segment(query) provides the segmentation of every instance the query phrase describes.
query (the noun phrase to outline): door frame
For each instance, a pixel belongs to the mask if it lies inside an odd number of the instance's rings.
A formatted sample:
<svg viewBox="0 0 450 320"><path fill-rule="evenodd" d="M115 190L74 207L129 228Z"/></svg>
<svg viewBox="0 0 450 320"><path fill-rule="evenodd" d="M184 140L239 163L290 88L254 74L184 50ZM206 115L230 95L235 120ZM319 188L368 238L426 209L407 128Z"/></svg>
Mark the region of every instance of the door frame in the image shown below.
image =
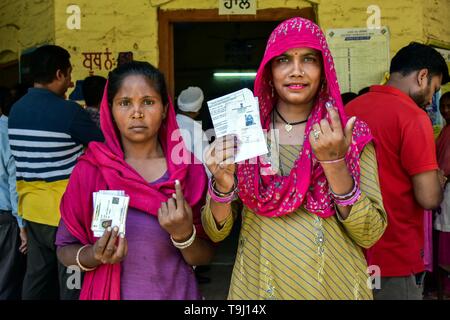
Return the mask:
<svg viewBox="0 0 450 320"><path fill-rule="evenodd" d="M218 9L200 9L178 10L162 10L158 9L158 36L159 58L159 69L164 73L166 80L169 94L174 97L175 84L174 73L174 50L173 27L173 23L200 22L261 22L282 21L286 19L299 16L305 18L315 21L315 13L313 7L307 7L300 9L291 9L283 8L258 10L256 15L218 15Z"/></svg>

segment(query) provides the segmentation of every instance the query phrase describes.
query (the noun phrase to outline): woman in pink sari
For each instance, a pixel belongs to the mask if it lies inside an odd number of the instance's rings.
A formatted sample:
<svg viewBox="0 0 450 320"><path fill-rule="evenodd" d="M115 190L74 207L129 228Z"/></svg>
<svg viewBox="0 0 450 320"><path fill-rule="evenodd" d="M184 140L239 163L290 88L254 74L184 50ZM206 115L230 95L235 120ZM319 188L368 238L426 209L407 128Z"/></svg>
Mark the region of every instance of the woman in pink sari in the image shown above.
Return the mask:
<svg viewBox="0 0 450 320"><path fill-rule="evenodd" d="M386 214L383 208L378 182L377 163L370 133L366 125L354 118L346 119L332 58L322 31L311 21L299 17L282 22L272 33L255 81L254 94L259 98L261 123L268 132L269 155L234 165L235 150L233 137L218 139L213 143L206 156L208 166L213 175L209 185L207 204L202 214L202 221L206 232L214 242L221 241L229 234L237 212L242 214L242 224L236 260L234 266L229 294L229 299L372 299L369 274L377 274L376 266L368 270L363 252L380 238L386 226ZM232 202L234 196L239 198Z"/></svg>
<svg viewBox="0 0 450 320"><path fill-rule="evenodd" d="M441 205L440 214L436 215L435 225L435 229L439 231L439 242L438 246L439 250L438 255L438 264L450 265L450 185L448 184L448 180L450 177L450 92L446 92L440 99L440 111L446 122L445 126L442 130L436 142L437 156L439 167L443 172L444 175L447 179L447 182L444 193L444 199ZM444 291L449 298L450 294L450 279L445 279Z"/></svg>
<svg viewBox="0 0 450 320"><path fill-rule="evenodd" d="M173 108L167 93L163 75L147 62L130 62L119 67L110 73L100 110L102 131L105 137L105 143L91 143L85 153L79 160L72 174L60 208L62 218L57 235L58 257L65 266L75 265L85 272L80 299L201 299L192 266L210 263L213 253L212 244L203 232L200 220L200 210L204 202L206 187L206 174L203 165L189 164L178 158L177 150L189 155L182 140L173 139L172 135L178 128ZM124 190L130 199L126 225L126 238L115 226L109 227L101 238L96 238L91 230L93 211L93 193L100 190Z"/></svg>

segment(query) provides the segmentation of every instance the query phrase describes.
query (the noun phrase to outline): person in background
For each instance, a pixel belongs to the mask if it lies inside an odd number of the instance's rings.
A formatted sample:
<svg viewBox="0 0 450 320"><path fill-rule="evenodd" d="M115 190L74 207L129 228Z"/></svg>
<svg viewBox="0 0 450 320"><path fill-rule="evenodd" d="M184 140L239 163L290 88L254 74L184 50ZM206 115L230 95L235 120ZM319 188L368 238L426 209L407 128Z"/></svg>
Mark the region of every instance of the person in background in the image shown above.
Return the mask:
<svg viewBox="0 0 450 320"><path fill-rule="evenodd" d="M18 216L17 206L18 204L18 198L16 190L15 163L10 148L8 136L8 118L9 112L13 98L8 88L0 87L0 276L0 300L17 300L21 298L22 286L25 270L25 256L27 249L27 236L25 228L25 223L22 218Z"/></svg>
<svg viewBox="0 0 450 320"><path fill-rule="evenodd" d="M390 68L390 78L386 85L372 85L369 92L351 101L346 107L346 113L350 116L356 116L367 123L377 142L375 146L377 154L382 195L388 218L388 226L383 236L366 254L369 265L376 265L380 267L381 275L381 288L374 290L375 299L398 300L422 300L424 273L424 209L429 210L438 207L442 199L442 186L443 180L439 173L432 124L424 109L431 103L434 93L440 90L441 85L447 83L450 79L447 66L442 56L434 48L418 43L412 43L398 51L392 60Z"/></svg>
<svg viewBox="0 0 450 320"><path fill-rule="evenodd" d="M181 141L173 139L173 132L178 130L174 110L168 95L163 74L149 63L135 61L119 66L110 73L100 109L102 130L105 135L105 143L92 142L77 164L70 178L69 184L61 202L61 220L57 235L58 257L65 266L76 265L85 272L80 299L93 300L155 300L165 299L192 300L202 298L191 266L207 264L211 261L214 251L212 244L203 231L200 218L200 209L204 205L207 182L204 165L181 162L173 151ZM100 190L123 190L130 198L126 222L126 234L119 234L117 226L110 226L100 238L94 237L91 227L93 212L93 193Z"/></svg>
<svg viewBox="0 0 450 320"><path fill-rule="evenodd" d="M104 89L106 84L106 78L99 76L90 76L85 78L82 84L82 91L86 107L85 108L89 115L92 121L96 123L99 129L100 127L100 113L99 111Z"/></svg>
<svg viewBox="0 0 450 320"><path fill-rule="evenodd" d="M200 162L204 163L204 153L209 144L207 136L202 129L202 125L195 120L200 112L204 98L203 91L198 87L193 87L191 86L181 92L177 100L179 110L176 119L182 136L187 148ZM206 170L209 177L210 175L209 170Z"/></svg>
<svg viewBox="0 0 450 320"><path fill-rule="evenodd" d="M436 141L437 159L439 166L447 180L444 192L444 200L443 200L436 216L434 226L438 233L438 264L446 265L450 265L450 186L448 182L450 177L450 92L446 92L440 99L440 112L446 123L439 136ZM447 299L450 298L450 279L445 278L443 288Z"/></svg>
<svg viewBox="0 0 450 320"><path fill-rule="evenodd" d="M349 102L351 101L358 96L356 93L352 92L345 92L347 93L342 93L341 96L344 106Z"/></svg>
<svg viewBox="0 0 450 320"><path fill-rule="evenodd" d="M8 122L8 130L10 145L16 168L16 185L18 196L18 213L25 220L28 239L27 267L22 292L22 299L75 299L78 295L78 290L70 290L67 281L70 275L62 264L58 264L55 242L56 233L60 218L59 205L70 175L85 145L92 141L102 141L103 137L101 132L91 120L85 110L75 102L64 100L68 88L72 85L70 57L68 51L61 47L53 45L45 45L35 50L32 54L31 72L35 85L13 105Z"/></svg>

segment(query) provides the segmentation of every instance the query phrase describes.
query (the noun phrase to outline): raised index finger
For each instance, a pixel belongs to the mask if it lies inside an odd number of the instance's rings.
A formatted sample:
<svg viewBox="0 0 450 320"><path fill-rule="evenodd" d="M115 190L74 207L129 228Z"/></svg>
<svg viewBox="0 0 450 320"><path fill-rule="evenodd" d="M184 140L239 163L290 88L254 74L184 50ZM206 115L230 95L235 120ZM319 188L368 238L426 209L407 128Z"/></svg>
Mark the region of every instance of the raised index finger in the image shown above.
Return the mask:
<svg viewBox="0 0 450 320"><path fill-rule="evenodd" d="M331 123L330 124L333 131L341 131L342 133L342 127L339 115L336 109L329 103L327 103L326 106L326 108L329 114Z"/></svg>
<svg viewBox="0 0 450 320"><path fill-rule="evenodd" d="M177 208L184 208L184 196L181 187L180 181L178 180L176 180L175 183L175 185Z"/></svg>

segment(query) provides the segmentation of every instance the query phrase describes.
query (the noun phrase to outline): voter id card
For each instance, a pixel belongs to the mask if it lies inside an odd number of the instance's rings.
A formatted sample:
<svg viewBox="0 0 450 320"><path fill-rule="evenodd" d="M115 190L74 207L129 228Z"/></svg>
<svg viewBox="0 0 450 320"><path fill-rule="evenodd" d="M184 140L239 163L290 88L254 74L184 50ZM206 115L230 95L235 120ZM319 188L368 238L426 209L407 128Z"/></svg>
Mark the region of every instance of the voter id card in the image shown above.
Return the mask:
<svg viewBox="0 0 450 320"><path fill-rule="evenodd" d="M92 221L91 229L93 232L95 237L101 237L109 226L112 228L116 226L119 228L119 233L125 234L125 229L129 200L129 196L127 196L123 190L102 190L93 193L93 201L94 215Z"/></svg>

